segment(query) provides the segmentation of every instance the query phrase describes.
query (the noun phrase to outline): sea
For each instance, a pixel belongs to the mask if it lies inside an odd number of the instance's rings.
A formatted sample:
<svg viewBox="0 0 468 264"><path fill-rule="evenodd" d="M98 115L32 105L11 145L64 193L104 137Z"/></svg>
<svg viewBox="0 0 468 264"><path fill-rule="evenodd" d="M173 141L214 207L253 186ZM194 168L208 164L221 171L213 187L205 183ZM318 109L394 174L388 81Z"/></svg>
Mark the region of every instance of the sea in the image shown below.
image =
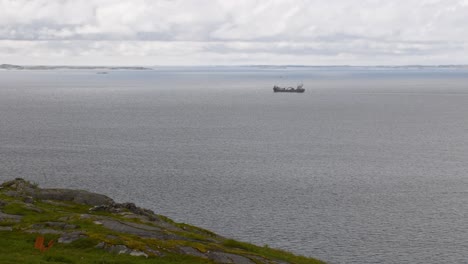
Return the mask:
<svg viewBox="0 0 468 264"><path fill-rule="evenodd" d="M119 202L132 202L178 221L206 228L224 236L264 246L284 249L302 255L315 257L329 263L468 263L468 68L446 67L303 67L283 66L201 67L155 67L150 70L110 70L104 75L95 70L0 70L0 181L19 177L32 181L43 187L73 188L106 194ZM305 93L272 93L273 85L294 86L304 83Z"/></svg>

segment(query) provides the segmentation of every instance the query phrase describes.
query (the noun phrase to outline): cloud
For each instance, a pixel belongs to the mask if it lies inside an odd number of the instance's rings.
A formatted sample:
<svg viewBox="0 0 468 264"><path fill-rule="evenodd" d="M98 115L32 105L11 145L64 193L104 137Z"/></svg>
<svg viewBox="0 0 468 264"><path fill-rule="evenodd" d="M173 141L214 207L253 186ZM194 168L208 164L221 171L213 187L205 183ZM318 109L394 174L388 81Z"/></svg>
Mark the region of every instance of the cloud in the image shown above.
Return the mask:
<svg viewBox="0 0 468 264"><path fill-rule="evenodd" d="M46 57L75 59L79 61L90 55L104 59L108 56L120 57L122 61L136 63L146 61L145 57L162 60L159 64L194 61L200 58L211 58L215 64L216 60L227 61L239 61L240 57L257 61L264 60L275 63L302 61L304 56L309 61L336 62L337 58L343 64L351 64L364 61L385 64L388 60L414 63L463 61L467 59L468 27L468 0L396 0L392 1L374 0L267 0L260 1L244 0L231 1L227 0L120 0L0 0L0 56L24 61L23 55L32 53L34 58Z"/></svg>

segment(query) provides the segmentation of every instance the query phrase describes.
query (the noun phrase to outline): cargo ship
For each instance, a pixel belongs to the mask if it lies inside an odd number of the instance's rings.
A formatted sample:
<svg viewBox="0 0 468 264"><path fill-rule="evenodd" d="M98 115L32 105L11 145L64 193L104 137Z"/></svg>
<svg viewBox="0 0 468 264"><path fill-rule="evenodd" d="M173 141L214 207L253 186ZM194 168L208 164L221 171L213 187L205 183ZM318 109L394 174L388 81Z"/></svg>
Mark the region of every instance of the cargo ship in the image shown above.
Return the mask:
<svg viewBox="0 0 468 264"><path fill-rule="evenodd" d="M273 88L274 93L280 92L297 93L304 93L305 91L304 87L303 89L303 84L300 84L299 86L298 84L296 88L290 87L280 87L276 85Z"/></svg>

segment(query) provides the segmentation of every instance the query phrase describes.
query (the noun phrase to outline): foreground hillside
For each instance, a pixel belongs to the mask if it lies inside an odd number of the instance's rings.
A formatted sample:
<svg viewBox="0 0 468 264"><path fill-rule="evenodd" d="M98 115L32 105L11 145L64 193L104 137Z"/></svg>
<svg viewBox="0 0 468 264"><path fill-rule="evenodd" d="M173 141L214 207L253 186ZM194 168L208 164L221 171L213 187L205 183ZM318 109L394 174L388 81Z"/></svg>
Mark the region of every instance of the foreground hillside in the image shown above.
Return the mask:
<svg viewBox="0 0 468 264"><path fill-rule="evenodd" d="M104 264L131 263L231 263L250 264L269 263L274 264L297 263L323 263L317 260L266 247L261 247L225 238L204 229L181 223L176 223L168 218L128 203L119 204L106 196L79 190L55 189L42 189L22 179L16 179L0 184L0 249L1 263L100 263Z"/></svg>

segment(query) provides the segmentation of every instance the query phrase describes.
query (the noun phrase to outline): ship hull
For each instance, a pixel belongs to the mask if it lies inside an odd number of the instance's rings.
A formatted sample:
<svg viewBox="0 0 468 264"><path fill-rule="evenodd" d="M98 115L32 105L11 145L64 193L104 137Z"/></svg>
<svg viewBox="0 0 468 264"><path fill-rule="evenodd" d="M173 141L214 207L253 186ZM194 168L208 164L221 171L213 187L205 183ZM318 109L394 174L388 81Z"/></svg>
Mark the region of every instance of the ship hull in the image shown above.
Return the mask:
<svg viewBox="0 0 468 264"><path fill-rule="evenodd" d="M303 93L306 91L304 90L287 90L277 89L272 90L275 92L273 93Z"/></svg>
<svg viewBox="0 0 468 264"><path fill-rule="evenodd" d="M304 93L305 91L302 84L301 84L296 87L297 88L289 87L280 87L276 85L273 88L274 93L280 92L281 93Z"/></svg>

